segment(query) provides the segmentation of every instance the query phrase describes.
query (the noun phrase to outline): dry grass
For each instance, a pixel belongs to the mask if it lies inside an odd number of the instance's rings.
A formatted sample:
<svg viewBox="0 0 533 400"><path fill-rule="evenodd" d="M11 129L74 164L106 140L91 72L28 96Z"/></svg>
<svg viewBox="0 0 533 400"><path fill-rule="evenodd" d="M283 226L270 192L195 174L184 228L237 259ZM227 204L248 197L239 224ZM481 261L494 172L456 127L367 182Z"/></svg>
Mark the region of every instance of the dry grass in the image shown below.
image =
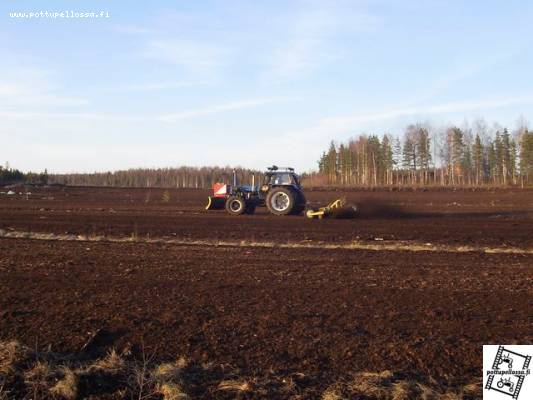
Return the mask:
<svg viewBox="0 0 533 400"><path fill-rule="evenodd" d="M164 400L177 400L188 399L189 397L183 390L181 386L178 384L170 382L159 384L157 386L157 392L161 394Z"/></svg>
<svg viewBox="0 0 533 400"><path fill-rule="evenodd" d="M181 357L174 362L168 363L164 363L158 366L153 370L152 374L155 380L159 382L163 382L179 380L181 378L181 374L184 368L187 368L188 362L185 358Z"/></svg>
<svg viewBox="0 0 533 400"><path fill-rule="evenodd" d="M9 398L10 393L6 390L4 389L4 385L2 384L0 384L0 400L8 400Z"/></svg>
<svg viewBox="0 0 533 400"><path fill-rule="evenodd" d="M325 390L321 397L321 400L345 400L345 398L334 388L329 388Z"/></svg>
<svg viewBox="0 0 533 400"><path fill-rule="evenodd" d="M97 360L89 366L89 370L93 371L98 370L103 371L110 374L117 374L124 370L126 366L124 358L120 355L113 349L109 351L105 358Z"/></svg>
<svg viewBox="0 0 533 400"><path fill-rule="evenodd" d="M48 389L54 377L54 371L52 366L48 362L37 360L31 368L23 372L24 381L32 398L35 399L45 398L48 392Z"/></svg>
<svg viewBox="0 0 533 400"><path fill-rule="evenodd" d="M481 378L474 382L470 383L464 386L463 386L462 390L464 394L473 398L478 398L482 396L482 388L483 382Z"/></svg>
<svg viewBox="0 0 533 400"><path fill-rule="evenodd" d="M152 238L141 238L136 227L129 237L116 237L93 235L77 235L11 231L0 230L0 237L40 240L69 241L80 241L95 242L104 241L116 243L134 242L151 243L159 243L194 246L206 246L251 247L266 248L327 249L336 250L340 249L355 250L380 251L436 252L455 253L461 253L478 252L494 254L533 254L533 248L501 247L484 247L465 245L444 245L407 241L376 241L372 242L358 241L334 244L325 242L305 243L298 242L292 243L283 243L248 241L221 241L174 239Z"/></svg>
<svg viewBox="0 0 533 400"><path fill-rule="evenodd" d="M177 400L190 399L191 388L219 398L300 398L307 389L312 393L311 398L317 398L312 385L302 388L303 374L294 374L289 376L267 375L262 377L244 376L237 371L223 370L213 363L195 363L180 357L173 361L157 364L143 352L139 360L128 353L122 354L112 350L104 357L94 360L79 359L59 355L49 351L37 352L14 341L0 342L0 400L16 398L46 399L50 398L72 400L82 398L130 399L147 400L152 399ZM481 382L477 381L459 388L439 387L437 383L428 379L409 379L389 371L375 372L360 372L327 388L320 398L324 400L345 400L355 398L364 398L370 400L468 400L481 398Z"/></svg>
<svg viewBox="0 0 533 400"><path fill-rule="evenodd" d="M333 385L323 393L322 400L337 400L363 397L370 400L410 400L414 399L429 400L458 400L479 398L481 389L480 383L472 383L454 390L448 388L438 387L435 385L413 379L408 379L402 378L390 371L383 371L381 372L363 372L355 374L351 380Z"/></svg>
<svg viewBox="0 0 533 400"><path fill-rule="evenodd" d="M17 362L20 356L21 348L17 341L7 341L9 342L4 342L0 348L0 373L6 374L10 373L14 369Z"/></svg>
<svg viewBox="0 0 533 400"><path fill-rule="evenodd" d="M248 392L252 390L252 386L249 382L240 380L222 380L218 385L218 390L229 391L244 392Z"/></svg>
<svg viewBox="0 0 533 400"><path fill-rule="evenodd" d="M77 398L78 393L79 377L77 373L73 370L67 367L63 367L62 370L63 376L55 385L50 388L50 392L53 396L61 398L68 400L73 400Z"/></svg>
<svg viewBox="0 0 533 400"><path fill-rule="evenodd" d="M151 375L156 384L157 392L162 395L164 400L172 400L185 399L189 398L183 388L183 379L182 377L183 371L189 364L185 358L181 357L174 362L164 363L157 366L152 370Z"/></svg>

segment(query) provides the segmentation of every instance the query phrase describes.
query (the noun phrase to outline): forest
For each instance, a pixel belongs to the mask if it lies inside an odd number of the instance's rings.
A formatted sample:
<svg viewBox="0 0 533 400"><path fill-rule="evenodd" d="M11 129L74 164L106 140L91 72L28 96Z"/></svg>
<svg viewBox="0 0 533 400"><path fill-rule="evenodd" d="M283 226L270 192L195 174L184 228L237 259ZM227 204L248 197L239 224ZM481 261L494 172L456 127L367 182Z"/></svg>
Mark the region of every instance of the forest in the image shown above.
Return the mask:
<svg viewBox="0 0 533 400"><path fill-rule="evenodd" d="M533 185L533 134L524 122L512 132L497 124L490 128L484 120L478 120L471 126L467 123L460 127L452 125L437 129L426 123L409 124L401 134L359 134L344 142L332 142L318 159L318 169L302 173L302 184L309 187L385 187L466 186L470 187L491 186L517 186L524 187ZM11 167L6 163L5 167L0 166L0 184L23 182L35 184L57 184L77 186L160 187L191 188L211 188L214 182L231 182L234 169L239 183L250 183L253 175L257 182L261 177L262 171L238 167L196 167L184 166L172 168L141 168L104 172L84 173L50 174L46 171L39 173L24 173Z"/></svg>
<svg viewBox="0 0 533 400"><path fill-rule="evenodd" d="M41 173L37 173L29 172L25 173L15 168L11 168L7 161L4 167L0 165L0 184L24 183L35 184L48 184L49 178L47 170Z"/></svg>
<svg viewBox="0 0 533 400"><path fill-rule="evenodd" d="M252 179L252 175L260 177L260 171L256 171L240 167L194 167L183 166L174 168L140 168L107 172L59 174L50 175L49 178L50 183L62 184L76 186L108 186L131 187L162 187L185 188L211 188L215 182L231 182L233 178L233 169L236 173L237 181L249 183Z"/></svg>
<svg viewBox="0 0 533 400"><path fill-rule="evenodd" d="M329 149L323 153L318 162L318 173L312 174L309 178L314 186L329 185L352 186L503 186L516 185L525 186L533 184L533 134L526 127L518 129L511 134L507 128L497 128L491 131L483 121L478 121L474 128L451 126L439 131L433 129L427 124L414 124L407 126L401 137L385 133L381 138L374 134L360 135L340 144L331 143Z"/></svg>

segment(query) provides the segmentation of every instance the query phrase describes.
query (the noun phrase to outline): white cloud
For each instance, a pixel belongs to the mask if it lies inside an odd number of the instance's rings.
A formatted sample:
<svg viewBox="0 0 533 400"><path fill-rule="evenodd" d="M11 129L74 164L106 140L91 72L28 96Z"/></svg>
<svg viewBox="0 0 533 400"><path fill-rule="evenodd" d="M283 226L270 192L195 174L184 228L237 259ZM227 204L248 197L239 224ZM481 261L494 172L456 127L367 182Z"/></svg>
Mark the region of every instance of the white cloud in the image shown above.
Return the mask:
<svg viewBox="0 0 533 400"><path fill-rule="evenodd" d="M125 122L146 121L150 121L171 122L195 118L230 111L257 107L269 104L290 102L298 100L297 98L287 97L271 97L267 98L259 98L228 102L226 103L208 106L201 108L182 111L174 113L170 113L157 115L141 115L89 112L45 112L0 110L0 117L10 119L21 119L34 122L41 121L45 119L82 120L121 121Z"/></svg>
<svg viewBox="0 0 533 400"><path fill-rule="evenodd" d="M57 94L57 90L51 86L41 74L26 69L25 72L17 71L5 71L0 72L0 107L36 107L43 108L61 106L74 107L88 104L88 100L83 98Z"/></svg>
<svg viewBox="0 0 533 400"><path fill-rule="evenodd" d="M364 32L376 29L383 22L377 16L357 10L350 10L342 8L335 8L329 3L327 8L313 7L304 2L304 11L287 21L287 33L279 39L280 44L274 47L268 72L266 77L276 80L283 80L309 73L323 65L341 57L344 51L337 41L340 32Z"/></svg>
<svg viewBox="0 0 533 400"><path fill-rule="evenodd" d="M157 31L155 29L147 28L142 26L132 25L116 25L112 27L113 30L120 33L134 35L144 35L154 33Z"/></svg>
<svg viewBox="0 0 533 400"><path fill-rule="evenodd" d="M172 81L168 82L158 82L148 83L134 84L119 88L113 90L134 91L159 91L176 89L194 87L201 86L205 86L209 85L209 81L185 81L179 82Z"/></svg>
<svg viewBox="0 0 533 400"><path fill-rule="evenodd" d="M429 100L457 85L457 83L462 83L472 77L491 69L496 68L503 63L507 62L519 57L527 48L521 43L514 43L502 51L497 54L493 54L489 57L484 54L482 49L470 54L466 57L461 57L456 60L447 60L448 65L444 65L445 73L441 76L432 84L428 85L427 89L423 93L415 95L418 103Z"/></svg>
<svg viewBox="0 0 533 400"><path fill-rule="evenodd" d="M418 115L423 116L437 114L443 114L457 112L462 112L503 107L519 104L533 103L533 96L517 96L511 97L498 98L490 100L474 100L460 101L434 105L423 105L404 108L393 109L377 112L358 114L350 116L329 117L321 119L319 125L322 130L326 130L337 131L355 126L355 125L369 122L386 120L401 117Z"/></svg>
<svg viewBox="0 0 533 400"><path fill-rule="evenodd" d="M161 121L169 122L186 119L195 118L226 111L250 108L268 104L292 101L297 99L286 97L273 97L271 98L261 98L238 101L209 106L203 108L190 110L174 113L160 115L157 119Z"/></svg>
<svg viewBox="0 0 533 400"><path fill-rule="evenodd" d="M5 111L0 111L0 117L8 119L18 119L37 124L46 119L71 119L75 121L82 120L106 120L129 121L137 121L144 120L148 117L137 115L134 116L130 115L125 115L104 113L86 112L46 112L24 111L13 111L9 110Z"/></svg>
<svg viewBox="0 0 533 400"><path fill-rule="evenodd" d="M23 110L29 108L42 110L59 107L76 107L83 106L89 103L87 99L80 97L63 94L54 81L54 73L44 67L39 66L38 61L12 55L11 61L0 65L0 107L4 109L12 109Z"/></svg>
<svg viewBox="0 0 533 400"><path fill-rule="evenodd" d="M160 39L149 42L143 54L148 58L153 59L177 65L181 67L188 72L194 73L197 72L209 72L214 70L219 67L227 65L229 61L228 57L231 52L228 48L217 44L192 40L182 39Z"/></svg>
<svg viewBox="0 0 533 400"><path fill-rule="evenodd" d="M28 106L44 108L54 106L81 106L89 103L86 99L52 94L48 93L40 93L23 85L6 85L0 83L0 106L6 107L23 106L21 107Z"/></svg>

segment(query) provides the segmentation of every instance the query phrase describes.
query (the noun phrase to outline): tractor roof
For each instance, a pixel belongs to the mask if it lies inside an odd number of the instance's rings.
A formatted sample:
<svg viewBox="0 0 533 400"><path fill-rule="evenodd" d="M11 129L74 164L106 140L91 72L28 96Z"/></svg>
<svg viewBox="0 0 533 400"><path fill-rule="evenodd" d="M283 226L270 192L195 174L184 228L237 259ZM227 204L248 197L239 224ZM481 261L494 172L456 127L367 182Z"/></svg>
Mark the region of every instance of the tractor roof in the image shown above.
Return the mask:
<svg viewBox="0 0 533 400"><path fill-rule="evenodd" d="M273 167L268 167L268 172L266 173L285 173L287 172L294 173L294 168L290 167L279 167L275 165L271 166Z"/></svg>

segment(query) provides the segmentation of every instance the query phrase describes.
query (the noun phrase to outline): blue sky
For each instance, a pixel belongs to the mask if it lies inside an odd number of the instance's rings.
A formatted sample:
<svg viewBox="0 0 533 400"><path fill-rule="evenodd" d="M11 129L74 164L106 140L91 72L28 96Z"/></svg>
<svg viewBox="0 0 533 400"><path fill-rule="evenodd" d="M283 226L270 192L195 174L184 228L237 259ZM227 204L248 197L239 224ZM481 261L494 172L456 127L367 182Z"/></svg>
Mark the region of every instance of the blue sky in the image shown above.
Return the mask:
<svg viewBox="0 0 533 400"><path fill-rule="evenodd" d="M239 165L262 168L273 163L296 166L300 171L315 168L319 155L332 139L345 140L359 133L401 133L407 124L418 121L429 122L437 128L452 123L459 124L482 117L514 128L519 117L530 118L533 105L533 1L354 1L158 1L137 3L122 1L14 1L0 3L0 158L21 169L58 172L111 170L138 167L161 167L183 165ZM42 11L109 12L109 18L88 19L62 18L11 18L9 13Z"/></svg>

